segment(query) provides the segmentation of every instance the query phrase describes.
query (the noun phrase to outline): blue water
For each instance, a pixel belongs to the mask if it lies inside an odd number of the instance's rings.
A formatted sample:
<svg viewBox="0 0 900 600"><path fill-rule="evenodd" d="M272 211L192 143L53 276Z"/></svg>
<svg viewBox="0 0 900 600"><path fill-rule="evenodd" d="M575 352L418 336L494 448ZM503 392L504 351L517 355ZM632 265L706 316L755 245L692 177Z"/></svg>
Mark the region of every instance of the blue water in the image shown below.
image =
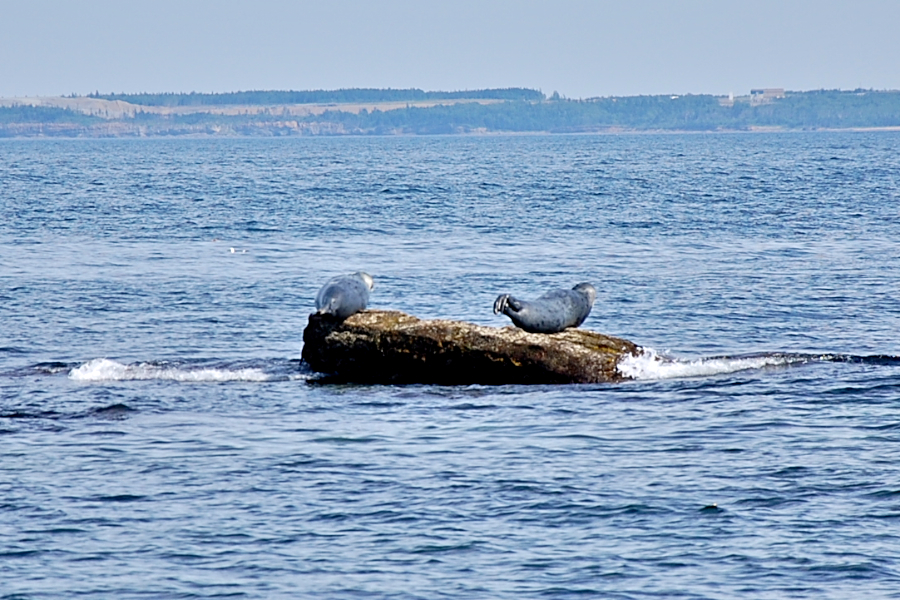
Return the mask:
<svg viewBox="0 0 900 600"><path fill-rule="evenodd" d="M770 134L175 140L4 140L0 150L0 598L697 598L900 598L900 363L900 133L812 133ZM529 298L586 280L599 288L597 303L583 327L630 339L647 350L625 383L587 386L484 387L322 385L300 360L303 330L317 290L329 277L362 269L376 278L370 306L501 327L509 323L490 309L499 292Z"/></svg>

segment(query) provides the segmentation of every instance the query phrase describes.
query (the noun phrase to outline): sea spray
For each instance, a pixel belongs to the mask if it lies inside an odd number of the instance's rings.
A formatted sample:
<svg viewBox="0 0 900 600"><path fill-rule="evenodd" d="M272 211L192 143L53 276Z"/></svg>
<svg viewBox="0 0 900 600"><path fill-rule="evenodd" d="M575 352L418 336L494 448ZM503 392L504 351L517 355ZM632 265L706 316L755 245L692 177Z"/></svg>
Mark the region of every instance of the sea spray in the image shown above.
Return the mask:
<svg viewBox="0 0 900 600"><path fill-rule="evenodd" d="M184 382L227 382L236 381L261 382L285 379L255 367L230 368L226 367L195 367L148 363L125 364L105 358L97 358L86 362L70 371L69 378L76 381L89 382L147 380L164 380Z"/></svg>

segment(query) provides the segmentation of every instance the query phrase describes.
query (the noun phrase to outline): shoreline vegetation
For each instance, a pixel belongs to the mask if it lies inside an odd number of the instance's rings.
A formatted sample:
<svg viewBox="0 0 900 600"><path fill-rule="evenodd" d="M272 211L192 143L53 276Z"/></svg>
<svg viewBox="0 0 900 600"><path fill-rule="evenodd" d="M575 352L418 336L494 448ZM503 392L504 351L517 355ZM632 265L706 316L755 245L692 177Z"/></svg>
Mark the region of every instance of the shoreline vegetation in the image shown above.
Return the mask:
<svg viewBox="0 0 900 600"><path fill-rule="evenodd" d="M396 89L357 88L327 91L253 91L226 93L96 94L54 97L0 98L0 138L42 137L81 138L208 136L249 137L309 136L564 133L713 132L824 130L900 130L900 91L847 90L786 91L778 89L754 90L747 96L671 95L603 97L574 100L528 88L508 88L449 92Z"/></svg>

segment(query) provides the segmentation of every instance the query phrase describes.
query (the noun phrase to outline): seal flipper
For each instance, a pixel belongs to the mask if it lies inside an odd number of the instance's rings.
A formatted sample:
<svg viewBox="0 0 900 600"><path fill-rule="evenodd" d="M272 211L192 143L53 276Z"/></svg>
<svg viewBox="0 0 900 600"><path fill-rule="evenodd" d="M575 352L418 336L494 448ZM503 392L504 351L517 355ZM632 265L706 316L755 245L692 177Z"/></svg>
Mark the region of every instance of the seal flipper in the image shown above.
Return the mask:
<svg viewBox="0 0 900 600"><path fill-rule="evenodd" d="M504 294L499 296L498 296L494 303L493 308L494 314L499 314L505 311L509 298L509 294Z"/></svg>
<svg viewBox="0 0 900 600"><path fill-rule="evenodd" d="M522 303L508 294L505 294L498 296L494 303L493 310L494 314L508 314L507 310L511 308L513 312L519 312L523 307Z"/></svg>

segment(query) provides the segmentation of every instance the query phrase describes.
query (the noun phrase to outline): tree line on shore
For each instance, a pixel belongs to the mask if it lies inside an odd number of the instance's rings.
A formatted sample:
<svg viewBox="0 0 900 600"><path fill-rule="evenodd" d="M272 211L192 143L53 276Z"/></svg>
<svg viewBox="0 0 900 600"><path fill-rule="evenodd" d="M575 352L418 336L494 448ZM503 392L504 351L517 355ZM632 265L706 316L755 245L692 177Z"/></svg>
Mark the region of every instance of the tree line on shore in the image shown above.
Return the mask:
<svg viewBox="0 0 900 600"><path fill-rule="evenodd" d="M767 104L755 105L748 102L735 102L732 106L724 105L719 98L709 95L620 97L585 100L561 100L536 103L519 101L485 105L466 103L425 108L413 107L398 110L349 113L329 111L315 120L341 123L346 130L375 133L397 131L405 133L434 134L479 131L518 132L541 131L561 133L588 132L610 130L675 130L694 131L745 130L764 127L792 129L847 128L900 126L900 92L815 92L793 94Z"/></svg>
<svg viewBox="0 0 900 600"><path fill-rule="evenodd" d="M832 90L787 93L785 97L762 103L739 99L731 104L711 95L605 97L582 100L570 100L554 95L547 99L540 91L511 88L506 90L485 90L481 100L491 99L496 102L457 102L425 107L410 105L399 109L350 112L335 106L321 114L293 115L283 106L271 105L261 112L227 115L201 111L179 115L164 115L149 111L139 111L133 116L112 120L59 108L20 106L0 108L0 135L28 135L22 124L36 123L55 124L59 133L96 130L113 131L99 126L113 122L122 124L115 135L140 131L142 135L177 135L181 133L199 133L243 135L340 134L446 134L480 132L546 132L563 133L632 130L644 131L661 130L695 131L748 130L756 128L827 129L878 127L900 127L900 91ZM487 98L488 92L513 94L511 98ZM380 90L387 94L403 90ZM270 92L272 98L284 92Z"/></svg>
<svg viewBox="0 0 900 600"><path fill-rule="evenodd" d="M539 101L545 98L544 94L537 90L522 88L505 88L457 91L424 91L416 88L402 89L384 88L350 88L334 90L287 91L244 91L224 93L176 93L102 94L95 92L87 97L108 100L119 100L138 105L176 107L199 106L314 104L413 102L435 100L455 100L460 99L518 101Z"/></svg>

